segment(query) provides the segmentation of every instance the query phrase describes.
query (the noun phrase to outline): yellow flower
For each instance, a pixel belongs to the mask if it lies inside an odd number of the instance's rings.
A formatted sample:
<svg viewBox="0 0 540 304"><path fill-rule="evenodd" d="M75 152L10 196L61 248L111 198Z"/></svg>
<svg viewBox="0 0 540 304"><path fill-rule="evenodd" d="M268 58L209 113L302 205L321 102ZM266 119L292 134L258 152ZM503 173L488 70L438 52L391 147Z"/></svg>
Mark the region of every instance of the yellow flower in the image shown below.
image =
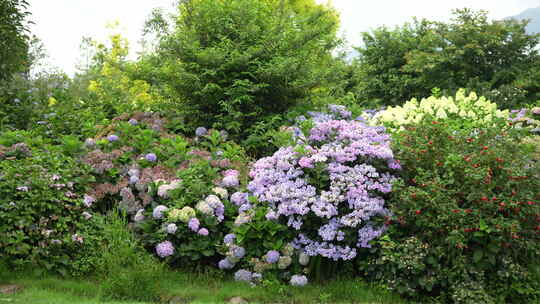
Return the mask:
<svg viewBox="0 0 540 304"><path fill-rule="evenodd" d="M48 101L48 106L51 107L57 104L57 100L53 97L50 97Z"/></svg>

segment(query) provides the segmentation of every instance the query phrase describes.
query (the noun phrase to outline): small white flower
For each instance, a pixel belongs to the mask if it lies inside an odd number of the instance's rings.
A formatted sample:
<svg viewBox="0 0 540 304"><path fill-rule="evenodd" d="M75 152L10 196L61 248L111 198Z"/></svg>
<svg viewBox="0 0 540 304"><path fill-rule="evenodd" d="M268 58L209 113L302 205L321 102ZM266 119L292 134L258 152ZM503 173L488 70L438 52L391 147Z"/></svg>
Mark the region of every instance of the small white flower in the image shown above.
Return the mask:
<svg viewBox="0 0 540 304"><path fill-rule="evenodd" d="M216 187L212 189L213 192L219 195L222 199L226 199L228 196L228 191L225 189L221 187Z"/></svg>

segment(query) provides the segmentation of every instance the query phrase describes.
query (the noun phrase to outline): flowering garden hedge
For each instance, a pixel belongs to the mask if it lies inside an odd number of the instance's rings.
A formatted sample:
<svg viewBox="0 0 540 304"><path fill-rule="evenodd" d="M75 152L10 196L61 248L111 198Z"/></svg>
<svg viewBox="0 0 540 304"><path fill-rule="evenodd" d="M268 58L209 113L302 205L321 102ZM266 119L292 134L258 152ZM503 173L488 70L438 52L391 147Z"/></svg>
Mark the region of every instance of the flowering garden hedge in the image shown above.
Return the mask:
<svg viewBox="0 0 540 304"><path fill-rule="evenodd" d="M256 284L272 281L302 286L323 276L331 277L337 273L336 267L353 275L363 275L409 297L420 299L426 295L455 303L499 303L509 301L528 303L539 298L538 264L540 237L540 162L537 132L540 109L502 111L485 99L459 91L455 97L430 98L420 101L413 100L400 107L352 114L345 106L331 105L319 112L308 112L280 130L282 145L271 155L258 159L250 159L239 145L227 139L226 132L200 127L191 139L174 133L175 122L155 113L124 114L83 143L69 137L62 138L62 145L53 145L28 136L22 131L2 134L0 141L0 234L0 253L15 267L36 264L60 273L76 273L92 267L68 262L74 259L85 261L83 256L99 237L99 218L118 208L123 212L133 232L147 250L173 267L215 267L231 274L236 280Z"/></svg>

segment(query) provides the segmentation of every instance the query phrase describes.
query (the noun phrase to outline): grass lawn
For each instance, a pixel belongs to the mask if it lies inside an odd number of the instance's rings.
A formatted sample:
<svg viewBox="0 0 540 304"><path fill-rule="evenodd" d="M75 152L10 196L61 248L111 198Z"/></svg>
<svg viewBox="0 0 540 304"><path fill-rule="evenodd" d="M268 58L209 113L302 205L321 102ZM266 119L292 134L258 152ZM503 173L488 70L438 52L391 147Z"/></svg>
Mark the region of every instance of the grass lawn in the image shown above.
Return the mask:
<svg viewBox="0 0 540 304"><path fill-rule="evenodd" d="M397 296L380 289L371 286L357 279L348 279L336 280L323 285L313 284L301 288L282 285L259 287L252 287L244 283L235 282L229 279L215 278L205 275L173 272L166 274L163 280L164 290L161 303L168 303L173 299L173 303L228 303L231 298L240 297L251 303L389 303L394 304L409 303ZM23 286L23 290L14 294L0 295L0 303L35 304L54 304L133 303L147 303L149 302L126 301L106 301L101 295L99 282L60 279L51 277L39 279L24 277L1 281L2 284L15 284Z"/></svg>

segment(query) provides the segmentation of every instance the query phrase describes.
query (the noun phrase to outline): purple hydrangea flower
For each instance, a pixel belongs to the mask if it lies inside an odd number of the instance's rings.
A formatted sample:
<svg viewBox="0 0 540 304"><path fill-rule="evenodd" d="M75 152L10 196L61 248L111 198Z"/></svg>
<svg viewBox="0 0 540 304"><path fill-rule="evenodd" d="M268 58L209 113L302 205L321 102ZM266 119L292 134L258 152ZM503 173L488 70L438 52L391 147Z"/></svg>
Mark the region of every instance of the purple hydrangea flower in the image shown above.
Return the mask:
<svg viewBox="0 0 540 304"><path fill-rule="evenodd" d="M160 219L164 217L163 213L167 211L168 209L169 208L163 205L158 205L160 206L155 207L152 213L154 219Z"/></svg>
<svg viewBox="0 0 540 304"><path fill-rule="evenodd" d="M92 205L96 200L95 198L89 195L85 194L84 197L83 202L86 207L91 207Z"/></svg>
<svg viewBox="0 0 540 304"><path fill-rule="evenodd" d="M131 177L130 175L129 182L131 184L135 184L139 182L139 177L136 175L132 175Z"/></svg>
<svg viewBox="0 0 540 304"><path fill-rule="evenodd" d="M244 204L239 207L239 212L242 213L247 211L251 209L252 207L252 205L248 203Z"/></svg>
<svg viewBox="0 0 540 304"><path fill-rule="evenodd" d="M302 275L293 275L290 280L290 284L293 286L300 286L298 287L304 286L306 285L308 281L306 276Z"/></svg>
<svg viewBox="0 0 540 304"><path fill-rule="evenodd" d="M177 230L178 227L177 226L175 223L171 223L167 225L166 228L167 233L172 234L174 234Z"/></svg>
<svg viewBox="0 0 540 304"><path fill-rule="evenodd" d="M139 122L135 119L133 118L131 119L127 122L133 126L137 125L138 123Z"/></svg>
<svg viewBox="0 0 540 304"><path fill-rule="evenodd" d="M277 220L278 218L278 216L276 212L272 210L270 210L265 216L266 219L269 220Z"/></svg>
<svg viewBox="0 0 540 304"><path fill-rule="evenodd" d="M112 134L108 136L107 135L107 140L110 142L114 142L119 140L119 137L117 135L113 134Z"/></svg>
<svg viewBox="0 0 540 304"><path fill-rule="evenodd" d="M204 236L208 236L209 233L208 229L205 228L201 228L198 232L198 234Z"/></svg>
<svg viewBox="0 0 540 304"><path fill-rule="evenodd" d="M195 132L196 136L198 136L198 137L206 135L207 133L208 132L206 128L202 127L198 127Z"/></svg>
<svg viewBox="0 0 540 304"><path fill-rule="evenodd" d="M274 250L271 250L267 252L266 257L266 262L270 263L271 264L277 263L279 260L280 254L278 251Z"/></svg>
<svg viewBox="0 0 540 304"><path fill-rule="evenodd" d="M149 153L145 155L145 159L151 162L153 162L157 161L157 157L156 154L152 153Z"/></svg>
<svg viewBox="0 0 540 304"><path fill-rule="evenodd" d="M230 176L225 176L222 181L222 185L225 187L229 187L230 188L239 186L239 181L238 177L233 175L228 175Z"/></svg>
<svg viewBox="0 0 540 304"><path fill-rule="evenodd" d="M223 172L223 176L236 176L238 177L240 173L239 172L238 170L230 169L228 170L227 170Z"/></svg>
<svg viewBox="0 0 540 304"><path fill-rule="evenodd" d="M252 278L252 274L250 271L243 269L241 269L236 272L235 271L234 277L236 281L239 281L250 282Z"/></svg>
<svg viewBox="0 0 540 304"><path fill-rule="evenodd" d="M155 247L156 252L159 257L164 258L173 255L175 250L173 244L169 241L165 241L160 243Z"/></svg>
<svg viewBox="0 0 540 304"><path fill-rule="evenodd" d="M236 239L236 235L232 233L228 233L230 234L225 235L224 239L224 243L228 245L233 244L235 239Z"/></svg>
<svg viewBox="0 0 540 304"><path fill-rule="evenodd" d="M230 199L236 206L240 206L248 202L248 193L240 192L236 192L232 194Z"/></svg>
<svg viewBox="0 0 540 304"><path fill-rule="evenodd" d="M196 218L192 218L188 221L188 225L189 229L195 232L201 232L199 231L200 221Z"/></svg>
<svg viewBox="0 0 540 304"><path fill-rule="evenodd" d="M227 258L220 260L218 264L219 269L223 269L221 270L228 269L232 269L235 265L235 264L230 262Z"/></svg>

